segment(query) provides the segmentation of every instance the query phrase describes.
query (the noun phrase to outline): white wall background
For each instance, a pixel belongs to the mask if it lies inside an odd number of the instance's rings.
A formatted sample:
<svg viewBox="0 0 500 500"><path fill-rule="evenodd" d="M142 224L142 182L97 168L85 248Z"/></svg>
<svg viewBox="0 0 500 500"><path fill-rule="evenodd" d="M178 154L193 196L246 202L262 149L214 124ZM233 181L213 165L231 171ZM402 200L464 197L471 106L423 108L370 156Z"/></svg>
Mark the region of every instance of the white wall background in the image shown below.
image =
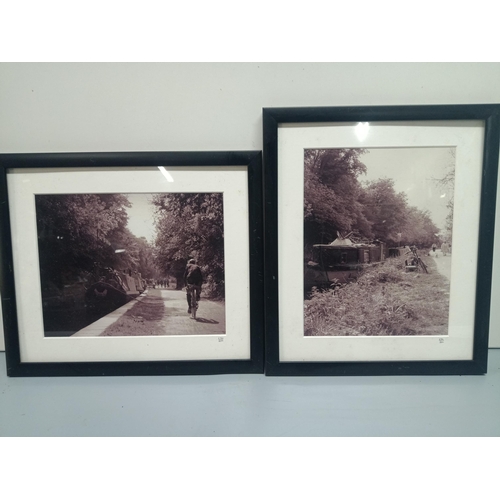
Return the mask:
<svg viewBox="0 0 500 500"><path fill-rule="evenodd" d="M50 63L2 63L0 67L0 153L103 151L165 151L262 149L262 113L262 107L291 106L438 104L500 102L500 63L272 63ZM492 304L500 303L500 222L497 218ZM493 307L491 316L490 347L500 347L500 309Z"/></svg>
<svg viewBox="0 0 500 500"><path fill-rule="evenodd" d="M262 107L283 106L438 104L500 102L500 64L90 64L0 64L0 153L97 151L216 150L262 149ZM201 377L6 378L5 354L0 352L0 436L228 436L370 436L424 436L500 436L500 351L491 349L488 375L481 377L331 377L268 378L261 375L232 375ZM500 224L497 219L493 304L500 304ZM500 310L493 306L491 320L491 341L500 346Z"/></svg>

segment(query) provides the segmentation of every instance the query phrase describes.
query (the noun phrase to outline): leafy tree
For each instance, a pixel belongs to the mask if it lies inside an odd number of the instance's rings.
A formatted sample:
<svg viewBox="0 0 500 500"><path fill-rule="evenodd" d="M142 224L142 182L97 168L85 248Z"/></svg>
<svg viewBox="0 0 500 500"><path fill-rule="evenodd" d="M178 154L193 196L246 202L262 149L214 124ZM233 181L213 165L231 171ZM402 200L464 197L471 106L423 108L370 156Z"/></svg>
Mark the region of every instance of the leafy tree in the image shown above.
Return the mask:
<svg viewBox="0 0 500 500"><path fill-rule="evenodd" d="M144 237L138 237L131 233L128 228L121 229L114 231L110 238L113 243L114 253L112 259L108 261L111 266L122 271L134 270L140 272L143 278L158 278L158 273L155 264L153 249Z"/></svg>
<svg viewBox="0 0 500 500"><path fill-rule="evenodd" d="M359 175L366 172L366 167L359 159L364 150L360 149L316 149L314 150L305 150L304 159L304 232L306 244L306 252L308 246L318 243L329 243L335 239L338 231L346 232L355 229L367 238L372 236L371 228L364 212L360 197L362 193L362 188L358 180Z"/></svg>
<svg viewBox="0 0 500 500"><path fill-rule="evenodd" d="M120 194L79 194L75 195L36 195L37 222L40 265L43 284L52 283L59 287L76 281L85 271L92 273L98 267L112 267L121 271L130 269L140 272L144 278L154 277L156 272L154 265L153 250L145 238L139 238L132 234L127 227L128 216L126 210L130 205L128 198Z"/></svg>
<svg viewBox="0 0 500 500"><path fill-rule="evenodd" d="M155 243L156 264L161 269L173 274L176 278L178 288L182 287L184 269L189 258L195 258L202 269L208 293L217 297L224 297L224 242L223 219L223 198L221 193L168 193L153 196L153 204L157 207L156 218L157 237Z"/></svg>
<svg viewBox="0 0 500 500"><path fill-rule="evenodd" d="M367 219L370 221L372 230L375 238L386 242L391 245L396 245L400 243L421 246L430 246L435 239L435 235L439 230L433 222L428 211L423 211L408 204L405 193L397 193L394 188L394 183L392 179L383 178L367 183L361 198Z"/></svg>
<svg viewBox="0 0 500 500"><path fill-rule="evenodd" d="M414 245L421 247L429 247L434 243L436 238L435 235L440 231L433 222L428 211L423 211L411 206L407 207L406 222L401 231L404 243Z"/></svg>
<svg viewBox="0 0 500 500"><path fill-rule="evenodd" d="M406 225L408 218L408 207L405 193L396 193L393 180L387 178L383 178L367 183L360 199L366 219L370 222L372 234L377 239L393 244L397 243L399 239L398 235Z"/></svg>
<svg viewBox="0 0 500 500"><path fill-rule="evenodd" d="M95 261L111 266L115 260L114 238L124 230L127 220L126 207L130 206L126 196L118 194L80 194L76 195L37 195L35 200L36 206L40 264L42 276L60 286L75 279L82 270L91 270Z"/></svg>

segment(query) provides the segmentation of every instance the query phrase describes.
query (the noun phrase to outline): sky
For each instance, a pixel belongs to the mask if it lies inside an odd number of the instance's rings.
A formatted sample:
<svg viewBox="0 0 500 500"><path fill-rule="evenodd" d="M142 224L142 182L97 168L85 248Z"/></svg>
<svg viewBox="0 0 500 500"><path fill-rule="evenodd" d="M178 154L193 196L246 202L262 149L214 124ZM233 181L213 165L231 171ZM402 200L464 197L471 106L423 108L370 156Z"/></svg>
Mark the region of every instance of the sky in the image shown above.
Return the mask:
<svg viewBox="0 0 500 500"><path fill-rule="evenodd" d="M154 219L154 208L149 201L153 198L151 194L126 194L132 205L130 208L127 208L127 213L129 218L128 223L128 228L136 237L145 237L151 244L155 236Z"/></svg>
<svg viewBox="0 0 500 500"><path fill-rule="evenodd" d="M370 149L360 157L360 161L366 165L367 173L359 177L359 181L372 181L384 177L394 179L394 187L396 191L406 193L409 205L414 206L422 210L428 210L434 223L439 229L444 229L446 217L448 213L447 204L449 200L449 194L446 190L439 186L435 179L441 178L445 175L447 166L454 162L452 155L453 148L436 148L427 147L423 148L378 148Z"/></svg>

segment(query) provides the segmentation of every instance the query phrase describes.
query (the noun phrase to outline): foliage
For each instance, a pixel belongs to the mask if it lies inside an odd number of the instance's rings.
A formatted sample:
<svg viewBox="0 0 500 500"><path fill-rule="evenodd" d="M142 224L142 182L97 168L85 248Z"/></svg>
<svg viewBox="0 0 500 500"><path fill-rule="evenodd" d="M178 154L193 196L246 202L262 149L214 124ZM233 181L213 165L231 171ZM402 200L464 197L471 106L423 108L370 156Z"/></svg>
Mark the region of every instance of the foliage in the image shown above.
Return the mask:
<svg viewBox="0 0 500 500"><path fill-rule="evenodd" d="M142 277L146 279L154 278L158 278L158 272L155 265L154 254L152 246L148 243L145 237L137 237L127 228L121 228L112 233L110 237L113 242L113 247L126 250L124 252L115 254L113 267L122 271L134 270L140 272Z"/></svg>
<svg viewBox="0 0 500 500"><path fill-rule="evenodd" d="M402 241L403 244L408 244L415 245L421 248L429 248L436 240L435 235L440 231L433 222L428 211L423 211L411 206L406 208L406 220L401 230L404 237Z"/></svg>
<svg viewBox="0 0 500 500"><path fill-rule="evenodd" d="M360 149L324 149L322 150L306 150L304 158L305 171L304 188L304 203L305 234L306 242L315 243L328 243L335 239L337 231L348 231L356 229L371 237L370 226L366 219L360 199L362 189L357 177L366 171L366 167L360 162L359 157L364 151Z"/></svg>
<svg viewBox="0 0 500 500"><path fill-rule="evenodd" d="M435 239L435 235L439 230L431 220L429 212L420 210L408 204L405 193L397 193L394 188L394 180L383 178L367 183L361 197L367 220L371 223L371 227L374 237L391 245L408 244L424 247L430 246ZM399 239L401 234L404 239Z"/></svg>
<svg viewBox="0 0 500 500"><path fill-rule="evenodd" d="M402 193L396 193L394 189L394 183L391 179L383 178L367 184L361 196L361 202L363 206L364 212L371 225L371 229L375 238L388 242L398 242L398 236L407 220L407 203L406 196Z"/></svg>
<svg viewBox="0 0 500 500"><path fill-rule="evenodd" d="M40 265L43 283L51 282L59 287L76 281L85 271L90 272L97 266L106 266L121 269L131 268L142 273L145 269L141 262L141 255L146 252L147 243L136 237L126 228L128 218L126 210L130 205L127 196L119 194L74 194L70 195L37 195L35 199L36 209Z"/></svg>
<svg viewBox="0 0 500 500"><path fill-rule="evenodd" d="M155 243L155 257L157 266L161 269L174 275L177 280L178 287L182 287L184 269L189 258L195 258L202 269L207 294L216 297L224 297L224 243L223 220L223 198L221 193L168 193L153 196L153 204L157 207L156 218L157 237Z"/></svg>
<svg viewBox="0 0 500 500"><path fill-rule="evenodd" d="M405 272L404 257L389 259L380 264L369 267L355 282L335 285L328 291L313 290L310 300L305 300L305 334L310 336L409 335L433 335L446 333L448 324L449 284L436 270L432 258L426 259L426 265L430 268L431 274L409 273Z"/></svg>
<svg viewBox="0 0 500 500"><path fill-rule="evenodd" d="M331 243L337 236L337 232L347 233L352 231L360 238L366 240L381 240L390 245L409 244L423 247L431 245L438 230L427 211L423 211L409 205L405 193L396 193L393 180L384 177L375 181L361 183L359 179L366 171L366 167L362 162L362 156L368 152L362 149L324 149L322 150L305 150L304 157L305 190L304 195L304 232L306 257L312 245L320 243Z"/></svg>

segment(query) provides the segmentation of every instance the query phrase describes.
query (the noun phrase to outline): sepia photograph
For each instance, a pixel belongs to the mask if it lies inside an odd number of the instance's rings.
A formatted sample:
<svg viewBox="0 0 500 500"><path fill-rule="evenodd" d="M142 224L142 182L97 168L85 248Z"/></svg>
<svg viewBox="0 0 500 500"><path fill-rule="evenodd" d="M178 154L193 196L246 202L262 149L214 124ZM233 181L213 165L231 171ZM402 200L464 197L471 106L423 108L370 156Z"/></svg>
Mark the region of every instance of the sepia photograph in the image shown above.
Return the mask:
<svg viewBox="0 0 500 500"><path fill-rule="evenodd" d="M36 194L35 199L44 333L44 337L112 337L143 336L225 335L224 227L222 193L197 193L105 194Z"/></svg>
<svg viewBox="0 0 500 500"><path fill-rule="evenodd" d="M451 268L453 249L453 219L455 172L455 148L449 147L396 148L308 149L304 150L304 336L423 336L448 334Z"/></svg>

